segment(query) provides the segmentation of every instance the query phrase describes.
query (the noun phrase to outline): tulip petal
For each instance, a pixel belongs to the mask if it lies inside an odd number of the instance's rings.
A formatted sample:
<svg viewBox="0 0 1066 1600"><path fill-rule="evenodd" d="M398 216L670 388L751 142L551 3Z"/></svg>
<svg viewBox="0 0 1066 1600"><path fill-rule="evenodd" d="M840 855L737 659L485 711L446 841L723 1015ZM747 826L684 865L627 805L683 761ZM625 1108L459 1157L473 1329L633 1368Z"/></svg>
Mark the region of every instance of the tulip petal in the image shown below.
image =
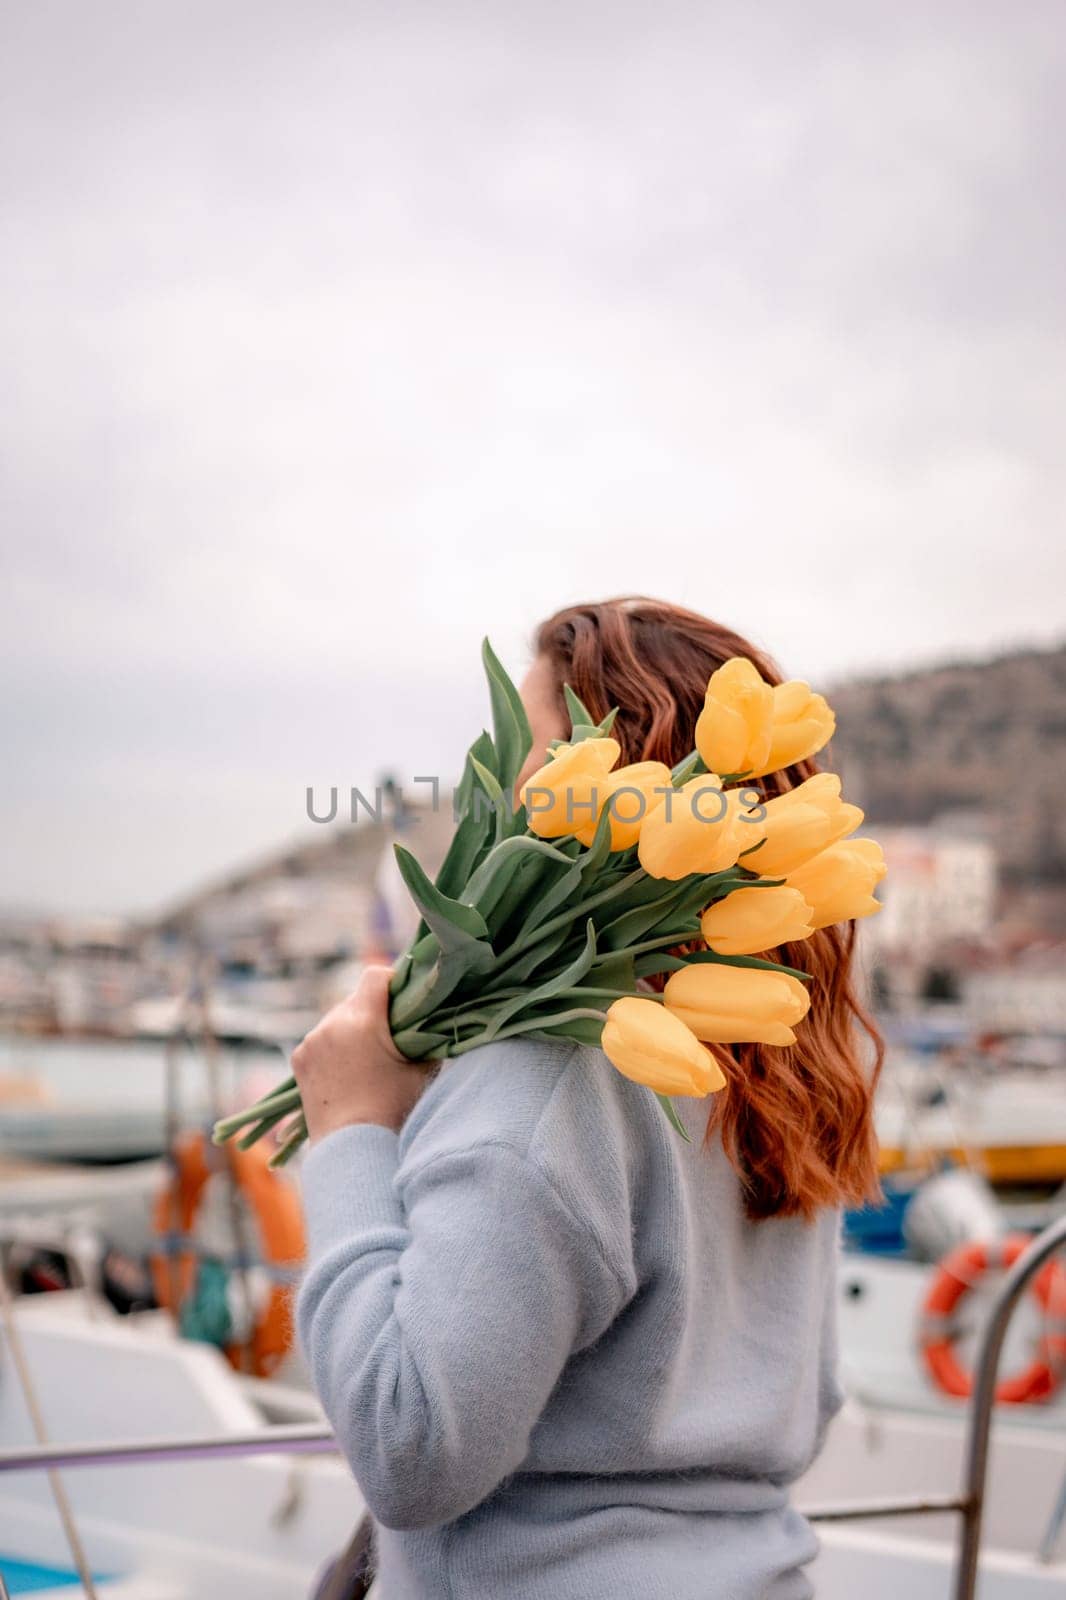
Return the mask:
<svg viewBox="0 0 1066 1600"><path fill-rule="evenodd" d="M881 847L872 838L838 840L788 874L788 885L798 889L810 903L815 927L820 928L840 922L872 915L881 908L872 891L885 875L886 867Z"/></svg>
<svg viewBox="0 0 1066 1600"><path fill-rule="evenodd" d="M575 835L591 821L595 832L595 822L609 792L608 777L622 750L617 740L606 738L590 738L574 744L557 746L549 761L532 776L523 787L520 798L526 808L529 828L536 836L548 839Z"/></svg>
<svg viewBox="0 0 1066 1600"><path fill-rule="evenodd" d="M791 680L773 688L773 708L771 736L765 762L751 775L760 776L788 767L813 755L824 747L835 731L835 716L823 696L813 693L807 683L801 680Z"/></svg>
<svg viewBox="0 0 1066 1600"><path fill-rule="evenodd" d="M620 1073L663 1094L701 1097L724 1086L725 1079L718 1061L681 1021L657 1001L627 995L614 1002L609 1008L600 1046Z"/></svg>
<svg viewBox="0 0 1066 1600"><path fill-rule="evenodd" d="M637 854L642 867L652 877L675 881L692 874L712 874L734 865L748 842L748 826L741 823L739 804L731 794L722 790L719 779L713 773L692 778L650 810L641 829Z"/></svg>
<svg viewBox="0 0 1066 1600"><path fill-rule="evenodd" d="M782 886L740 888L706 909L701 920L701 931L706 944L721 955L746 955L776 948L780 945L806 939L814 931L811 908L797 888Z"/></svg>
<svg viewBox="0 0 1066 1600"><path fill-rule="evenodd" d="M707 686L704 708L697 721L695 739L698 752L709 770L726 773L747 772L762 765L767 757L770 744L773 714L773 697L771 689L748 658L734 657L711 675Z"/></svg>
<svg viewBox="0 0 1066 1600"><path fill-rule="evenodd" d="M794 1042L792 1027L805 1016L810 1006L810 995L801 981L787 974L714 963L692 963L670 976L664 990L664 1004L700 1038L713 1043L761 1042L771 1044L788 1044Z"/></svg>

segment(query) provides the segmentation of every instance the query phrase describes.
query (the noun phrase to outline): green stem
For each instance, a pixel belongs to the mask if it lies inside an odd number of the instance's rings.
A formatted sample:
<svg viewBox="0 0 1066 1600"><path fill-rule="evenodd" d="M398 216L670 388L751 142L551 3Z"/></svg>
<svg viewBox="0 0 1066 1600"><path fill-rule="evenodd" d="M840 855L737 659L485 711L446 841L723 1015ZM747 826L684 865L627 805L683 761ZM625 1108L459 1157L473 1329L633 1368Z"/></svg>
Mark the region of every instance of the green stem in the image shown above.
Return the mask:
<svg viewBox="0 0 1066 1600"><path fill-rule="evenodd" d="M671 772L671 782L676 787L680 787L690 778L708 771L697 751L693 751L674 766Z"/></svg>
<svg viewBox="0 0 1066 1600"><path fill-rule="evenodd" d="M585 1018L595 1019L602 1022L605 1018L605 1012L598 1009L578 1007L559 1013L551 1013L543 1016L527 1018L501 1029L490 1041L494 1043L501 1039L539 1030L547 1026L557 1026L569 1021ZM480 1034L462 1043L450 1052L453 1058L479 1046L484 1041L484 1035Z"/></svg>
<svg viewBox="0 0 1066 1600"><path fill-rule="evenodd" d="M577 997L598 996L608 998L613 1001L618 999L631 997L651 1000L662 1003L663 997L658 992L651 990L624 990L601 987L579 985L567 992L571 995Z"/></svg>
<svg viewBox="0 0 1066 1600"><path fill-rule="evenodd" d="M296 1151L306 1139L308 1135L306 1120L301 1114L294 1129L282 1145L271 1157L268 1164L271 1170L275 1170L287 1164Z"/></svg>
<svg viewBox="0 0 1066 1600"><path fill-rule="evenodd" d="M499 956L496 971L501 974L511 962L527 952L555 932L578 921L584 922L591 910L607 902L634 885L646 876L642 868L638 868L608 888L569 908L536 929L528 940L518 939Z"/></svg>
<svg viewBox="0 0 1066 1600"><path fill-rule="evenodd" d="M438 1023L441 1028L452 1025L455 1020L470 1015L474 1016L489 1009L498 1002L502 1002L515 998L525 991L519 986L513 986L497 989L488 984L479 994L455 1005L432 1013L435 1027ZM490 980L492 973L484 975Z"/></svg>
<svg viewBox="0 0 1066 1600"><path fill-rule="evenodd" d="M250 1148L282 1121L291 1114L292 1106L275 1111L258 1122L237 1141L238 1149L245 1150Z"/></svg>
<svg viewBox="0 0 1066 1600"><path fill-rule="evenodd" d="M804 982L810 982L813 974L772 960L747 955L735 956L720 954L711 949L705 951L695 952L685 958L689 962L695 964L719 964L765 971L792 976Z"/></svg>
<svg viewBox="0 0 1066 1600"><path fill-rule="evenodd" d="M699 936L698 924L697 929L683 932L676 931L626 947L620 951L605 952L605 957L618 956L634 957L638 955L684 943Z"/></svg>
<svg viewBox="0 0 1066 1600"><path fill-rule="evenodd" d="M262 1099L255 1104L216 1123L213 1133L213 1143L222 1144L241 1128L271 1116L275 1111L281 1115L300 1106L300 1092L292 1079L292 1086L281 1089Z"/></svg>

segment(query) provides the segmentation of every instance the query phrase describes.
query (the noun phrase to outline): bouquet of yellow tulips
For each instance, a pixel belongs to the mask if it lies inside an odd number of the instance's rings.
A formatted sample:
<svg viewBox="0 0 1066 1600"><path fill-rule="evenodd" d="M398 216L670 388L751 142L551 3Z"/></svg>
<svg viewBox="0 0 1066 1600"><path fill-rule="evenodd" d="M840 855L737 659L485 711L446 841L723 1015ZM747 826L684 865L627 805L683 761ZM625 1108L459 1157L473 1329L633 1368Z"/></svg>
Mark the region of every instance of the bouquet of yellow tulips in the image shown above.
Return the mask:
<svg viewBox="0 0 1066 1600"><path fill-rule="evenodd" d="M672 1125L685 1136L670 1096L706 1096L726 1082L708 1043L790 1045L810 1003L805 973L760 955L833 923L868 915L880 908L873 892L886 867L875 841L851 838L864 813L842 800L839 777L823 772L774 799L764 801L756 780L815 754L832 736L835 718L825 699L797 680L771 688L746 658L733 658L712 674L695 732L696 749L672 770L654 761L619 767L620 747L611 734L615 711L597 723L569 687L565 692L572 729L513 801L514 786L531 747L530 728L518 692L485 640L483 654L494 724L471 745L456 796L458 826L435 882L402 845L395 846L401 873L422 918L414 939L394 970L389 1020L397 1048L413 1060L447 1057L523 1033L569 1038L601 1046L617 1070L652 1089ZM241 1133L242 1148L289 1118L295 1119L273 1160L281 1165L306 1137L297 1087L291 1078L258 1104L216 1125L216 1141ZM661 995L640 980L668 973ZM684 956L676 951L696 940L703 948Z"/></svg>

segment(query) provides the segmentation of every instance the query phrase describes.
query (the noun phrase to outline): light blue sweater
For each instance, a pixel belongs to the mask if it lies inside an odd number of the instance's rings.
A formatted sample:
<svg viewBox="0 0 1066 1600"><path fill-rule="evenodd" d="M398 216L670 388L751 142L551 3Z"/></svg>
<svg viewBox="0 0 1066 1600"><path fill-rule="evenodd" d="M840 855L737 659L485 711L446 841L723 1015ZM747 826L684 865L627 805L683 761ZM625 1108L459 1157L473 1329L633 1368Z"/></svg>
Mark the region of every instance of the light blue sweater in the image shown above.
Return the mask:
<svg viewBox="0 0 1066 1600"><path fill-rule="evenodd" d="M297 1303L299 1333L318 1393L379 1529L379 1581L384 1600L796 1600L813 1592L802 1567L817 1550L813 1532L787 1502L787 1487L810 1463L841 1400L835 1375L834 1290L838 1219L747 1221L736 1177L717 1142L702 1148L707 1103L677 1100L692 1145L672 1131L649 1092L625 1079L595 1049L521 1039L479 1049L440 1068L399 1135L376 1125L337 1130L310 1151L302 1177L309 1232L309 1266Z"/></svg>

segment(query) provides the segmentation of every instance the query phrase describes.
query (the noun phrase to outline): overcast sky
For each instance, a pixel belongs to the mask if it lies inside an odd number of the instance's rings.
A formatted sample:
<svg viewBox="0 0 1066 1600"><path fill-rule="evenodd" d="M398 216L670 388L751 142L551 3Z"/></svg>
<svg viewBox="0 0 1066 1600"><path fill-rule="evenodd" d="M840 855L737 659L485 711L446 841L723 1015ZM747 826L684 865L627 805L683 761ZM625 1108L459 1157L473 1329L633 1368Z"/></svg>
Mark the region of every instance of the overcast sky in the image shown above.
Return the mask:
<svg viewBox="0 0 1066 1600"><path fill-rule="evenodd" d="M0 902L68 908L148 909L286 837L306 837L304 786L370 780L378 770L452 773L485 715L476 648L485 631L517 672L535 621L564 601L637 590L677 599L735 626L820 686L851 674L1063 637L1064 147L1066 22L1060 1L726 4L406 4L36 0L4 7L0 68L4 205L0 257L4 568Z"/></svg>

